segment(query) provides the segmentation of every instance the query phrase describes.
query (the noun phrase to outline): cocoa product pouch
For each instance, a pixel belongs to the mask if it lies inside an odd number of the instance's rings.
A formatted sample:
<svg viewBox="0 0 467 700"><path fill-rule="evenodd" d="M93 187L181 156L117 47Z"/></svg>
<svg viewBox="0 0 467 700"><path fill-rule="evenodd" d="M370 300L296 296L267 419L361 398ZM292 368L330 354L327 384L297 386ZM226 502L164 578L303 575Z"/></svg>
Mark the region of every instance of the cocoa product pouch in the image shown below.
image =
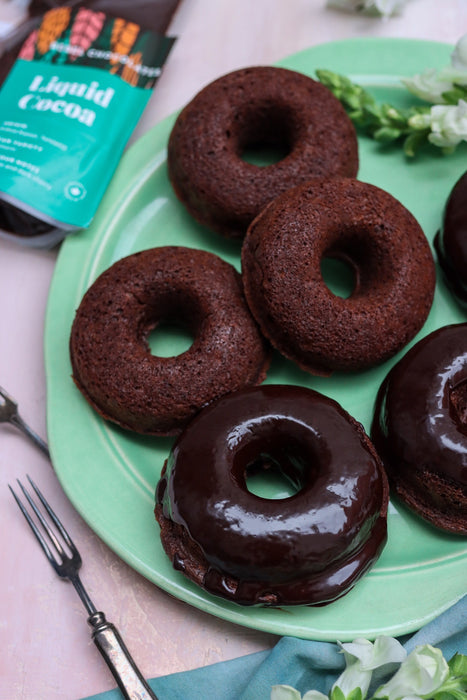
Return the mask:
<svg viewBox="0 0 467 700"><path fill-rule="evenodd" d="M0 226L3 236L12 237L24 244L45 247L55 244L68 233L89 226L126 145L151 95L174 40L163 33L171 15L168 2L162 2L157 18L151 11L158 7L158 2L99 0L56 5L49 0L41 0L31 3L28 19L14 32L0 60Z"/></svg>

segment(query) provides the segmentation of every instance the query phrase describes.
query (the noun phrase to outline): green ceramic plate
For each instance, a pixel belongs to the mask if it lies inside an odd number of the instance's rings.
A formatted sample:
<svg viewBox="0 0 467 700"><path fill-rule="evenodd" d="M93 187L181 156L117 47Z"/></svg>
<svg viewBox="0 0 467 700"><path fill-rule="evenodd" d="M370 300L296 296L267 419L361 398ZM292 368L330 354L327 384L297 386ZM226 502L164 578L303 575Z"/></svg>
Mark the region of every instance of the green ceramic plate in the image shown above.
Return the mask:
<svg viewBox="0 0 467 700"><path fill-rule="evenodd" d="M174 196L166 174L166 143L174 118L169 118L152 129L125 154L90 230L67 238L61 249L51 287L46 320L45 347L48 394L48 432L55 470L70 500L96 533L124 560L159 587L190 604L228 621L274 633L321 640L349 640L361 635L370 639L381 633L396 635L417 629L459 599L465 591L467 540L434 530L397 503L392 503L389 515L389 540L382 556L372 570L345 598L322 608L299 607L282 609L243 608L204 593L172 569L160 545L158 528L153 517L153 492L171 443L170 439L144 438L120 430L102 421L90 408L72 383L68 349L69 332L76 307L95 277L116 260L135 251L170 243L211 250L239 267L239 246L216 236L193 222ZM281 65L313 75L315 69L328 68L344 73L369 88L380 99L403 105L409 98L399 82L400 75L411 75L428 67L441 67L449 62L451 47L437 43L406 40L349 40L317 46L282 61ZM361 164L359 178L387 189L415 214L431 242L439 224L443 205L455 181L465 169L465 149L447 158L433 150L408 163L399 148L384 150L364 137L360 138ZM306 374L276 355L267 381L305 384L335 398L369 429L375 392L394 360L370 371L321 379ZM463 320L440 278L433 308L420 336L442 325ZM167 333L154 339L156 353L177 354L186 347L186 338Z"/></svg>

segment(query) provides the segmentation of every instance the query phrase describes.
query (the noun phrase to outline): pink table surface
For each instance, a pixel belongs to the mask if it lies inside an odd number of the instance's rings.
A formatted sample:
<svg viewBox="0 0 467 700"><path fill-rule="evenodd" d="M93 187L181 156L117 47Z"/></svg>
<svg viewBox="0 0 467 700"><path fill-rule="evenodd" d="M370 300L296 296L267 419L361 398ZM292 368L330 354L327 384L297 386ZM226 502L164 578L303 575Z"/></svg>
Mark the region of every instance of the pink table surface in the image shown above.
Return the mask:
<svg viewBox="0 0 467 700"><path fill-rule="evenodd" d="M5 700L76 699L114 687L115 683L89 637L84 610L72 587L59 581L45 560L9 494L7 484L28 473L37 480L77 541L84 559L82 577L96 603L119 628L145 676L151 677L189 669L272 647L277 637L221 621L172 598L133 571L100 541L67 501L47 460L13 426L0 425L0 544L2 555L0 599L0 697ZM410 0L402 15L385 21L325 9L325 0L183 0L170 29L178 38L155 92L134 134L133 141L158 121L180 107L204 84L224 73L243 66L272 63L309 46L338 39L368 36L420 38L455 43L467 29L467 3L463 0ZM42 346L44 316L50 280L58 251L37 251L0 240L0 383L18 400L23 418L46 437L46 392ZM0 21L14 14L12 2L0 1Z"/></svg>

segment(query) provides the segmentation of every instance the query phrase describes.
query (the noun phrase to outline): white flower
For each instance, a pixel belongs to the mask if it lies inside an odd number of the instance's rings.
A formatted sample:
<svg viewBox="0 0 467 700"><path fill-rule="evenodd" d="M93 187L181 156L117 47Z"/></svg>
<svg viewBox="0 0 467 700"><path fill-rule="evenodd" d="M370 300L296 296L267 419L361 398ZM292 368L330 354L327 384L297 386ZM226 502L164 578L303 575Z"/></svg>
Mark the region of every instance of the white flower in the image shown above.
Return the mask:
<svg viewBox="0 0 467 700"><path fill-rule="evenodd" d="M277 685L272 687L270 700L329 700L328 696L318 691L312 690L306 692L303 698L297 690L287 685Z"/></svg>
<svg viewBox="0 0 467 700"><path fill-rule="evenodd" d="M406 657L406 652L400 643L395 638L381 636L375 639L374 644L364 639L357 639L350 643L340 644L344 654L346 663L346 668L334 684L332 690L338 686L346 698L355 688L361 688L363 698L366 696L371 679L374 670L389 663L401 663Z"/></svg>
<svg viewBox="0 0 467 700"><path fill-rule="evenodd" d="M422 99L435 104L441 104L445 102L442 96L447 91L452 90L455 84L463 86L467 85L467 33L457 43L454 51L451 56L451 63L450 65L440 69L429 68L421 73L409 78L401 79L406 88L411 92Z"/></svg>
<svg viewBox="0 0 467 700"><path fill-rule="evenodd" d="M454 51L451 56L451 65L457 70L463 71L467 71L467 34L460 38L455 47Z"/></svg>
<svg viewBox="0 0 467 700"><path fill-rule="evenodd" d="M440 70L432 69L426 69L425 71L410 78L401 78L402 82L410 92L423 100L437 104L444 103L443 93L453 89L453 84L467 85L467 68L463 70L452 67L446 67Z"/></svg>
<svg viewBox="0 0 467 700"><path fill-rule="evenodd" d="M449 675L449 667L440 650L428 645L423 645L416 648L401 665L395 675L385 684L378 689L374 696L376 698L388 698L388 700L398 700L411 698L430 697L438 690Z"/></svg>
<svg viewBox="0 0 467 700"><path fill-rule="evenodd" d="M426 69L425 71L410 78L403 78L402 82L411 93L423 100L434 103L439 103L443 102L442 94L452 88L452 81L440 75L441 71L434 69Z"/></svg>
<svg viewBox="0 0 467 700"><path fill-rule="evenodd" d="M467 102L463 100L459 100L459 104L450 106L444 105L436 105L431 108L430 115L430 122L431 132L427 139L434 145L445 148L451 148L456 146L462 141L467 141Z"/></svg>

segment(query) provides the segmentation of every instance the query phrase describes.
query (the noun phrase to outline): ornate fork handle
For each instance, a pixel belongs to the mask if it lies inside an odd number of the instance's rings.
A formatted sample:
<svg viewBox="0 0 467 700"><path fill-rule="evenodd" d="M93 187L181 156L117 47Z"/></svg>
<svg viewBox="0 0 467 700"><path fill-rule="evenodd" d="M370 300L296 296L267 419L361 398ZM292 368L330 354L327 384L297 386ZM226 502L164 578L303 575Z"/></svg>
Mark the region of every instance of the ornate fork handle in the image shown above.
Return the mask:
<svg viewBox="0 0 467 700"><path fill-rule="evenodd" d="M92 628L92 638L112 673L124 697L130 700L158 700L139 671L115 625L107 621L103 612L97 612L88 617L88 622Z"/></svg>

